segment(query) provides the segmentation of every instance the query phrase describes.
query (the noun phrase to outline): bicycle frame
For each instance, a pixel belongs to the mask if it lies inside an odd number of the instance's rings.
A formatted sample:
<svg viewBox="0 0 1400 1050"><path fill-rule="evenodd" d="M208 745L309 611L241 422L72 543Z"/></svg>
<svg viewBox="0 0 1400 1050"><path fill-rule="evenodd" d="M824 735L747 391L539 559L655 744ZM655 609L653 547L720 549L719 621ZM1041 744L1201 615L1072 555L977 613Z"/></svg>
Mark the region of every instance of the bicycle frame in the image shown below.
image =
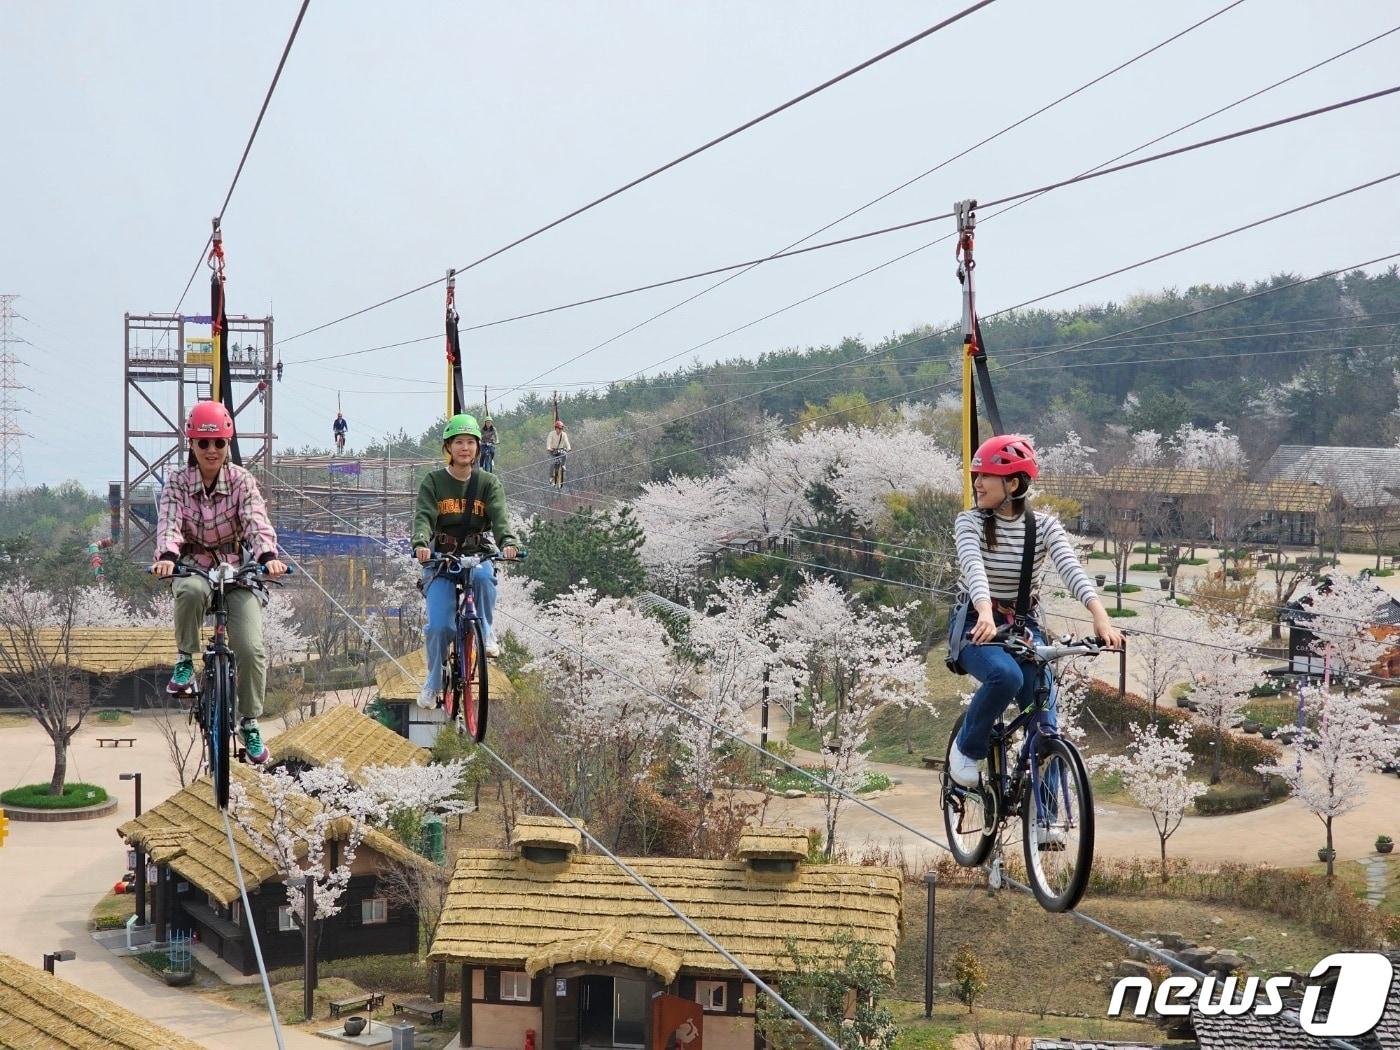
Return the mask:
<svg viewBox="0 0 1400 1050"><path fill-rule="evenodd" d="M1039 744L1042 738L1059 737L1058 729L1050 720L1050 698L1054 688L1053 672L1048 667L1030 663L1040 677L1034 703L1021 711L1008 725L998 721L993 724L987 771L995 777L994 788L998 796L1000 811L1008 818L1017 815L1025 775L1028 770L1035 796L1039 801ZM1023 727L1026 732L1018 753L1014 769L1008 769L1007 744Z"/></svg>

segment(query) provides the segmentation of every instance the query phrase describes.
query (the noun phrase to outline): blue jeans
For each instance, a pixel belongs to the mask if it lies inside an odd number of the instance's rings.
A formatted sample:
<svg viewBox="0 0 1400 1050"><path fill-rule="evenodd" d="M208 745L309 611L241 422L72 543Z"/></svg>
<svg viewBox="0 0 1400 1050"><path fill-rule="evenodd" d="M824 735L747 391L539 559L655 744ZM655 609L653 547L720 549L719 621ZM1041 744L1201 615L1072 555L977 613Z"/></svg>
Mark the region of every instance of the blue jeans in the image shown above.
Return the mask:
<svg viewBox="0 0 1400 1050"><path fill-rule="evenodd" d="M991 729L998 716L1014 701L1021 710L1033 704L1038 684L1032 668L1017 661L1003 648L993 645L980 645L967 642L958 656L964 669L981 683L971 699L957 742L958 749L967 757L976 760L984 759L988 755ZM1049 725L1056 726L1056 692L1052 677L1048 716ZM1044 644L1043 632L1033 622L1030 626L1035 644ZM968 618L975 624L975 614Z"/></svg>
<svg viewBox="0 0 1400 1050"><path fill-rule="evenodd" d="M483 445L481 448L479 464L482 470L489 472L493 472L494 459L495 449L495 445Z"/></svg>
<svg viewBox="0 0 1400 1050"><path fill-rule="evenodd" d="M423 575L428 617L425 633L427 655L427 688L434 692L441 688L441 670L455 626L456 604L456 578L461 574L444 572L434 576L435 570L424 568ZM486 639L491 640L494 609L496 600L496 583L493 563L487 562L477 566L472 572L470 583L477 614L481 619Z"/></svg>

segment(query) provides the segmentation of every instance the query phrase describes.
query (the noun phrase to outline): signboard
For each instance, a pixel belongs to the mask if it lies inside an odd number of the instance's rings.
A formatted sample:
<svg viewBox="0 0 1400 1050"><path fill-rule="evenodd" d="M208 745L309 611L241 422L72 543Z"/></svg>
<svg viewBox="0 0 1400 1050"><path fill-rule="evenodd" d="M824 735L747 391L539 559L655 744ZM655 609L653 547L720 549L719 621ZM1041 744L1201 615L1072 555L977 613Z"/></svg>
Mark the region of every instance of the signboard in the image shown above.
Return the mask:
<svg viewBox="0 0 1400 1050"><path fill-rule="evenodd" d="M213 365L214 361L213 341L211 337L200 337L192 336L185 339L185 360L186 364Z"/></svg>
<svg viewBox="0 0 1400 1050"><path fill-rule="evenodd" d="M702 1050L703 1010L698 1002L665 993L654 995L652 1001L652 1041L651 1050L665 1050L673 1045L676 1050Z"/></svg>

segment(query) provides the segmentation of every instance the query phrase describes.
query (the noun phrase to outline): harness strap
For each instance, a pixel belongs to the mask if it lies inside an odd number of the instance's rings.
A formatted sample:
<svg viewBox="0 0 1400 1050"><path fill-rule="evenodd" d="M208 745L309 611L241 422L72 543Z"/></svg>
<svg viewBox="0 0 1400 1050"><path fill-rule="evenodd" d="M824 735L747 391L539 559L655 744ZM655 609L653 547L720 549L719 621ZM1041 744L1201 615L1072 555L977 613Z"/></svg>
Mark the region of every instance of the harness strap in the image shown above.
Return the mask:
<svg viewBox="0 0 1400 1050"><path fill-rule="evenodd" d="M1026 508L1025 543L1023 548L1015 614L1017 626L1024 626L1030 616L1032 599L1031 592L1034 560L1037 536L1035 515L1033 510Z"/></svg>

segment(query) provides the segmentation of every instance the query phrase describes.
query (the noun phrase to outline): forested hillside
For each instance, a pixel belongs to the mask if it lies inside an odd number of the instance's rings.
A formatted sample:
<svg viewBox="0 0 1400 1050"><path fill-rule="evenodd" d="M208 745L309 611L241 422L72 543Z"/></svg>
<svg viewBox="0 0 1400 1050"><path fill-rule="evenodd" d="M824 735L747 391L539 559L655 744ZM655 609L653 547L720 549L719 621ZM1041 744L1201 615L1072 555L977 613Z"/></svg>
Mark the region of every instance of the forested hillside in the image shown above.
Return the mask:
<svg viewBox="0 0 1400 1050"><path fill-rule="evenodd" d="M1261 462L1279 443L1392 445L1400 435L1395 371L1400 357L1400 275L1395 268L1371 277L1361 272L1301 283L1298 275L1280 274L1258 284L1206 285L1062 311L1029 309L984 324L1006 424L1050 444L1072 430L1094 441L1111 425L1170 434L1184 422L1202 426L1221 421L1243 437L1250 462ZM561 414L569 423L575 449L571 476L591 479L588 488L620 494L641 481L710 470L715 460L745 452L753 436L776 424L823 417L820 422L869 422L872 414L906 401L935 402L956 393L957 333L945 327L916 330L872 341L850 338L822 347L776 349L754 360L728 360L596 389L561 391ZM548 399L535 393L514 409L494 413L502 438L499 466L542 475L543 439L553 417ZM436 429L406 443L435 453Z"/></svg>

